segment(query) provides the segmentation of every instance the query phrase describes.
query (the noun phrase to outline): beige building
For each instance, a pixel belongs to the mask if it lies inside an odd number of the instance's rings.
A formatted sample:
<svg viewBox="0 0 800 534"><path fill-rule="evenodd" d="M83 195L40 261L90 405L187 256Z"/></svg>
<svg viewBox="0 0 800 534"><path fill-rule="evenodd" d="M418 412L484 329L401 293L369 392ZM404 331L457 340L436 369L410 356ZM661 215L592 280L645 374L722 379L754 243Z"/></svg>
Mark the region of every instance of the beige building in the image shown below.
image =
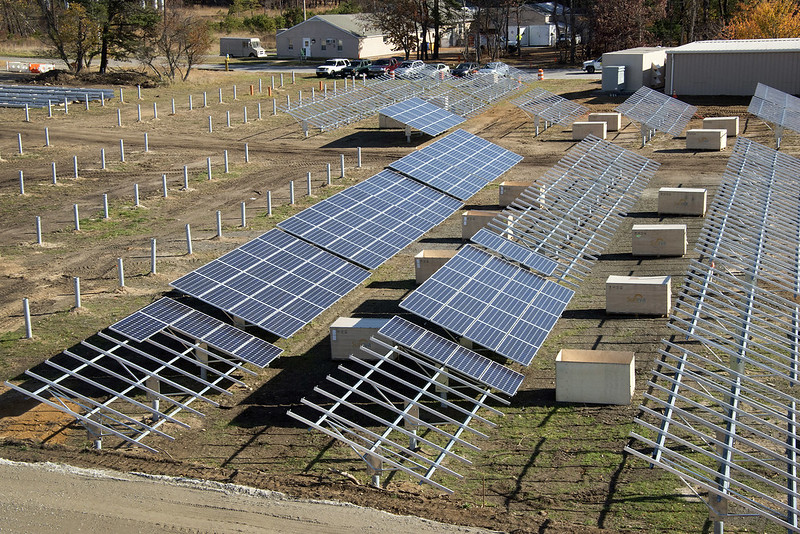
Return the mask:
<svg viewBox="0 0 800 534"><path fill-rule="evenodd" d="M693 42L667 51L667 62L665 70L665 93L681 95L735 95L746 96L753 95L759 82L790 94L800 94L800 38L785 39L722 40Z"/></svg>
<svg viewBox="0 0 800 534"><path fill-rule="evenodd" d="M341 57L350 59L389 55L395 52L391 45L385 42L381 31L374 27L360 15L337 14L333 15L317 15L288 29L279 30L276 36L277 57L300 58L336 58Z"/></svg>
<svg viewBox="0 0 800 534"><path fill-rule="evenodd" d="M643 86L654 88L664 87L663 68L666 62L666 56L669 49L660 47L638 47L612 52L604 53L602 57L603 72L614 73L609 67L620 66L625 67L624 74L624 92L634 92Z"/></svg>

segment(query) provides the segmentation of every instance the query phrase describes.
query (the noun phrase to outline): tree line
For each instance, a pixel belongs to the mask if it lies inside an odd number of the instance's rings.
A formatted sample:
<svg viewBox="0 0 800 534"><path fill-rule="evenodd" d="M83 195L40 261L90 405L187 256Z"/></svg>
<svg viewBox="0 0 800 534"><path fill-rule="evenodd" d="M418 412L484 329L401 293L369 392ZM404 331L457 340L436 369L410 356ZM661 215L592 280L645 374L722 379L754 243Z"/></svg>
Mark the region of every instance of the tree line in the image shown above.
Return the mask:
<svg viewBox="0 0 800 534"><path fill-rule="evenodd" d="M170 80L185 79L211 45L214 31L229 32L243 29L266 35L301 22L305 11L312 9L330 13L363 13L362 17L382 30L387 40L408 56L413 53L423 59L438 59L442 33L449 28L459 28L465 57L493 60L507 54L514 44L508 33L509 26L517 26L524 0L304 0L212 0L228 7L227 15L213 23L198 16L180 0L0 0L0 36L38 36L76 73L97 63L100 71L106 73L111 59L135 59L152 71L157 77ZM799 0L562 0L563 9L551 2L552 18L559 33L567 27L564 61L574 63L583 57L636 46L670 46L705 39L800 37Z"/></svg>

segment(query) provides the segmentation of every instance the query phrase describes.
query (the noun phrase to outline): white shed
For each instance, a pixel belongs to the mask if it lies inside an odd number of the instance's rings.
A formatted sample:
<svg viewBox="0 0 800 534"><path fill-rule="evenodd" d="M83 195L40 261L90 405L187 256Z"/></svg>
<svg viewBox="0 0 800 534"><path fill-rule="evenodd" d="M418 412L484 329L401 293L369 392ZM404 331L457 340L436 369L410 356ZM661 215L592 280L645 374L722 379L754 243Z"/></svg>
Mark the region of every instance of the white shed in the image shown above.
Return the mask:
<svg viewBox="0 0 800 534"><path fill-rule="evenodd" d="M760 82L790 94L800 94L800 38L785 39L767 39L699 41L671 49L667 52L666 81L665 90L666 94L691 95L731 95L748 96L754 94L756 86Z"/></svg>
<svg viewBox="0 0 800 534"><path fill-rule="evenodd" d="M666 55L669 48L657 47L639 47L605 53L602 57L603 68L621 66L625 67L624 92L634 92L643 86L654 88L660 87L664 84L663 69L666 62ZM660 68L660 76L654 74L654 67Z"/></svg>
<svg viewBox="0 0 800 534"><path fill-rule="evenodd" d="M362 15L336 14L332 15L317 15L290 28L278 32L276 36L277 57L310 58L325 58L342 57L354 59L359 58L390 55L395 52L392 46L385 42L381 31L370 24Z"/></svg>

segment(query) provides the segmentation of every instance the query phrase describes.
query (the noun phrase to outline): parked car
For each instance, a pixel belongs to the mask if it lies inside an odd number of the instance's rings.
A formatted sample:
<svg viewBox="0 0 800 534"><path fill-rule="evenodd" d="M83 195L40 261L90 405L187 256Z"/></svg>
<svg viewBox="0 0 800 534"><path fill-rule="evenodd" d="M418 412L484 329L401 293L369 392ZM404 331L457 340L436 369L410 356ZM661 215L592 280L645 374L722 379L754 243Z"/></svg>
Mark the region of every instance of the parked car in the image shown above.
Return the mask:
<svg viewBox="0 0 800 534"><path fill-rule="evenodd" d="M430 70L431 75L438 77L446 75L450 73L450 67L443 63L435 63L426 65L426 70Z"/></svg>
<svg viewBox="0 0 800 534"><path fill-rule="evenodd" d="M316 72L316 77L331 77L337 75L345 68L350 65L350 61L348 59L338 58L327 59L324 64L317 67Z"/></svg>
<svg viewBox="0 0 800 534"><path fill-rule="evenodd" d="M359 59L351 61L350 65L341 70L341 75L345 77L357 76L361 76L363 74L367 74L369 67L373 62L369 59Z"/></svg>
<svg viewBox="0 0 800 534"><path fill-rule="evenodd" d="M368 67L367 76L370 77L374 77L389 74L395 70L400 65L400 60L397 58L391 57L393 58L382 58L375 61Z"/></svg>
<svg viewBox="0 0 800 534"><path fill-rule="evenodd" d="M492 74L502 76L506 76L509 72L509 66L502 62L490 62L485 65L480 69L478 71L479 74Z"/></svg>
<svg viewBox="0 0 800 534"><path fill-rule="evenodd" d="M477 73L480 67L479 63L466 62L464 63L460 63L451 71L452 75L460 77L472 74Z"/></svg>
<svg viewBox="0 0 800 534"><path fill-rule="evenodd" d="M603 57L583 62L583 70L590 74L594 73L597 71L602 71L602 58Z"/></svg>
<svg viewBox="0 0 800 534"><path fill-rule="evenodd" d="M405 60L394 71L395 77L408 78L418 76L425 67L425 63L420 60Z"/></svg>

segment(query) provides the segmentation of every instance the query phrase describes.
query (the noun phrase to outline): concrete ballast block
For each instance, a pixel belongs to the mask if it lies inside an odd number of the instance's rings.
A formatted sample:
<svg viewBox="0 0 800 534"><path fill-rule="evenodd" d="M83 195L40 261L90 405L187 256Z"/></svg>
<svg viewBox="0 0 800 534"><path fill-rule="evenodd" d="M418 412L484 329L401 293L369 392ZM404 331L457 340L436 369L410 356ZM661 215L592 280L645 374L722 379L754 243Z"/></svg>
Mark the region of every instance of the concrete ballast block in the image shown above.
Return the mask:
<svg viewBox="0 0 800 534"><path fill-rule="evenodd" d="M581 140L589 135L593 135L601 139L606 139L607 127L606 122L590 122L587 121L583 122L574 122L572 126L572 140Z"/></svg>
<svg viewBox="0 0 800 534"><path fill-rule="evenodd" d="M632 226L632 256L682 256L686 254L687 244L687 228L685 224L638 224Z"/></svg>
<svg viewBox="0 0 800 534"><path fill-rule="evenodd" d="M499 188L499 207L508 207L513 201L517 199L524 190L531 186L531 184L527 182L517 182L505 181L500 183Z"/></svg>
<svg viewBox="0 0 800 534"><path fill-rule="evenodd" d="M621 128L621 113L611 112L609 113L590 113L588 116L588 122L605 122L607 126L606 131L619 131Z"/></svg>
<svg viewBox="0 0 800 534"><path fill-rule="evenodd" d="M457 250L423 250L415 256L415 279L417 284L421 284L431 276L450 259L455 256Z"/></svg>
<svg viewBox="0 0 800 534"><path fill-rule="evenodd" d="M499 211L469 210L462 213L462 240L467 241L481 229L488 225L491 220L501 213Z"/></svg>
<svg viewBox="0 0 800 534"><path fill-rule="evenodd" d="M607 278L606 285L606 313L615 314L657 315L656 316L668 315L671 304L671 276L628 276L612 275Z"/></svg>
<svg viewBox="0 0 800 534"><path fill-rule="evenodd" d="M692 129L687 131L686 136L686 149L699 150L722 151L727 145L727 130L723 129Z"/></svg>
<svg viewBox="0 0 800 534"><path fill-rule="evenodd" d="M707 190L703 188L665 188L659 188L658 197L658 211L659 215L679 215L704 216L706 210L707 194Z"/></svg>
<svg viewBox="0 0 800 534"><path fill-rule="evenodd" d="M624 405L629 405L635 390L635 353L625 351L585 350L561 349L556 358L556 402L563 402Z"/></svg>
<svg viewBox="0 0 800 534"><path fill-rule="evenodd" d="M728 137L734 137L738 136L739 130L739 116L735 116L731 117L709 117L703 119L703 129L725 129Z"/></svg>
<svg viewBox="0 0 800 534"><path fill-rule="evenodd" d="M347 360L351 354L361 359L368 360L378 360L359 348L363 345L373 349L370 337L376 334L379 329L387 323L389 319L339 317L330 325L331 355L331 360Z"/></svg>

